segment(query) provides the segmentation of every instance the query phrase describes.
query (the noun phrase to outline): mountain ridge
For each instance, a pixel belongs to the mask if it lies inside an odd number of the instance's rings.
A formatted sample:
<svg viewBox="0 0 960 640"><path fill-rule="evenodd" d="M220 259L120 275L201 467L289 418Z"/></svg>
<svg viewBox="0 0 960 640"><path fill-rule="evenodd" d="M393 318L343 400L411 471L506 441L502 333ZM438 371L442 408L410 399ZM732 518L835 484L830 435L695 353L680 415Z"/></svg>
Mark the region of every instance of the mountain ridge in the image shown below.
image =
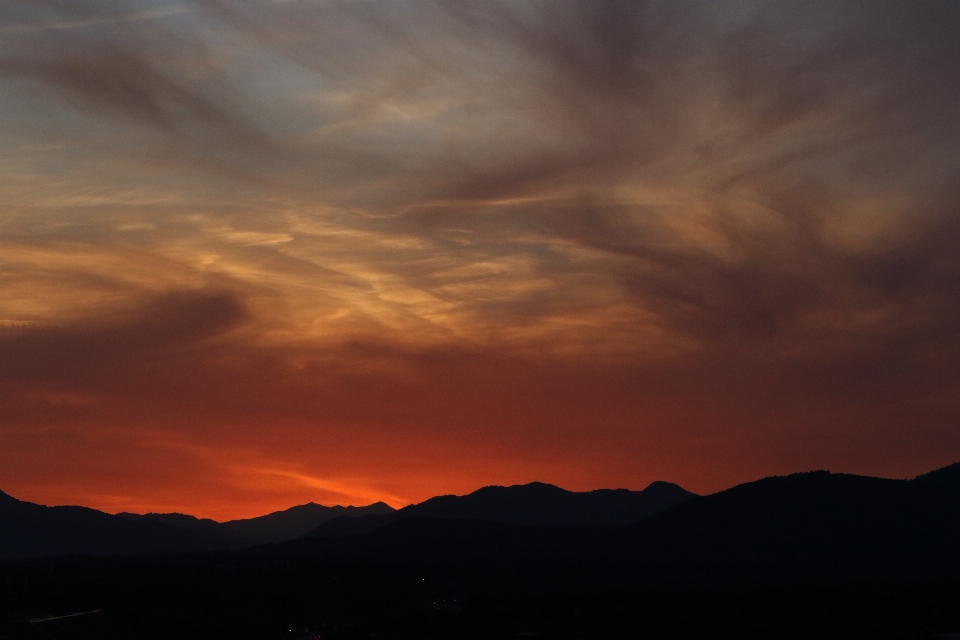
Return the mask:
<svg viewBox="0 0 960 640"><path fill-rule="evenodd" d="M736 574L825 575L880 577L887 574L960 575L960 484L960 462L910 479L891 479L818 471L770 477L747 483L683 504L625 528L619 535L618 549L639 561L664 566L699 567L701 571L729 571Z"/></svg>
<svg viewBox="0 0 960 640"><path fill-rule="evenodd" d="M436 496L420 503L409 505L391 514L345 521L339 518L333 519L306 533L303 537L334 537L365 534L403 518L409 517L474 520L519 525L569 525L580 524L603 525L624 524L638 520L697 496L672 483L657 480L641 491L622 489L600 489L584 492L573 492L547 483L537 482L511 486L489 485L463 496L451 495Z"/></svg>
<svg viewBox="0 0 960 640"><path fill-rule="evenodd" d="M0 557L10 559L54 555L87 554L100 555L118 555L147 552L200 552L232 549L239 546L209 532L187 530L148 519L131 520L82 506L47 506L16 500L0 502Z"/></svg>
<svg viewBox="0 0 960 640"><path fill-rule="evenodd" d="M148 520L184 530L202 532L219 537L240 546L250 546L267 542L269 541L259 537L246 535L211 519L198 517L181 513L160 513L152 512L144 514L121 512L115 516L132 521Z"/></svg>
<svg viewBox="0 0 960 640"><path fill-rule="evenodd" d="M239 533L271 542L277 542L296 538L337 517L354 518L369 515L386 515L395 511L383 501L364 506L326 506L311 502L301 505L296 505L287 509L252 518L226 521L221 524Z"/></svg>
<svg viewBox="0 0 960 640"><path fill-rule="evenodd" d="M368 637L479 637L478 629L491 637L623 637L678 638L861 637L866 638L947 637L960 626L960 465L950 465L908 480L816 471L764 478L706 496L688 499L634 523L622 525L521 525L460 518L398 517L363 534L304 538L232 551L124 558L49 558L0 563L0 603L28 620L27 607L38 614L114 608L128 619L145 619L159 631L154 637L207 639L212 628L231 638L289 637L291 620L300 620L303 639L317 633L332 640ZM532 492L563 496L563 490L534 485ZM383 516L369 515L352 519L378 521ZM509 486L480 493L497 496ZM630 495L610 489L599 496ZM0 505L0 526L9 510ZM349 517L323 524L350 523Z"/></svg>
<svg viewBox="0 0 960 640"><path fill-rule="evenodd" d="M72 554L115 555L150 552L183 553L232 550L307 536L320 537L364 534L403 517L479 520L522 525L551 524L620 524L644 517L695 495L672 483L656 481L640 492L623 489L598 489L586 492L573 492L542 482L508 486L491 485L464 496L440 496L397 510L382 502L359 507L309 503L254 518L219 522L182 513L110 514L86 507L62 506L50 507L22 501L0 491L0 509L4 514L0 527L0 559Z"/></svg>
<svg viewBox="0 0 960 640"><path fill-rule="evenodd" d="M906 480L815 471L763 478L705 496L697 496L674 484L658 480L640 492L614 488L575 493L546 483L484 487L463 496L438 496L396 511L381 502L365 507L326 507L312 503L250 520L321 514L334 516L302 535L301 539L362 536L404 519L479 521L521 526L612 526L611 551L648 565L719 568L722 572L734 566L738 572L800 573L832 570L867 575L880 564L892 570L937 566L936 557L946 572L960 565L960 495L960 466L959 462ZM238 549L263 543L268 537L255 538L228 526L242 521L217 522L182 514L108 514L84 507L48 507L20 501L0 491L0 556L8 558L70 553L121 554L148 552L197 552ZM372 506L381 513L364 512Z"/></svg>

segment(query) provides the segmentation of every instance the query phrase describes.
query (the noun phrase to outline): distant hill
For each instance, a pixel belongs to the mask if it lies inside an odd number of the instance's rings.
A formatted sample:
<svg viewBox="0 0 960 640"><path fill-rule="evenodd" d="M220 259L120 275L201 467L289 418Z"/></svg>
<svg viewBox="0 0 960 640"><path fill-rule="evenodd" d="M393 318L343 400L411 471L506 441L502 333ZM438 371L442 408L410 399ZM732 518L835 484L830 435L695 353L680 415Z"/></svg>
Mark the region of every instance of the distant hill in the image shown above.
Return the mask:
<svg viewBox="0 0 960 640"><path fill-rule="evenodd" d="M307 537L334 537L367 533L402 518L420 518L474 520L517 525L572 525L576 524L611 525L635 522L697 496L674 484L656 481L642 491L631 491L624 489L604 489L587 492L573 492L548 484L535 482L525 485L485 487L465 496L438 496L421 503L405 507L389 515L371 516L349 520L339 518L328 521L307 534Z"/></svg>
<svg viewBox="0 0 960 640"><path fill-rule="evenodd" d="M679 505L625 529L611 548L646 563L672 568L681 575L708 575L770 577L837 576L841 577L930 576L960 576L960 463L908 480L893 480L818 471L763 479Z"/></svg>
<svg viewBox="0 0 960 640"><path fill-rule="evenodd" d="M9 559L72 554L105 555L121 555L148 552L200 552L239 549L266 543L292 539L333 518L342 517L348 520L356 516L378 516L392 513L394 509L382 502L364 507L324 506L312 503L246 520L236 520L223 523L179 513L109 514L85 507L71 506L48 507L18 500L0 491L0 559Z"/></svg>
<svg viewBox="0 0 960 640"><path fill-rule="evenodd" d="M230 542L235 546L241 547L264 543L271 540L247 535L231 527L213 520L180 513L148 513L143 515L124 512L116 515L122 518L133 521L147 520L161 523L169 526L191 531L204 532L218 537Z"/></svg>
<svg viewBox="0 0 960 640"><path fill-rule="evenodd" d="M351 506L335 506L327 507L312 502L254 518L233 520L221 524L243 535L275 542L294 539L314 529L320 525L336 518L352 519L364 516L382 516L394 513L394 509L385 503L379 502L366 506L359 507Z"/></svg>
<svg viewBox="0 0 960 640"><path fill-rule="evenodd" d="M205 530L193 530L168 524L148 517L131 518L107 514L90 508L75 506L63 506L49 507L18 500L0 491L0 557L5 559L74 554L113 555L147 552L193 552L223 550L249 546Z"/></svg>

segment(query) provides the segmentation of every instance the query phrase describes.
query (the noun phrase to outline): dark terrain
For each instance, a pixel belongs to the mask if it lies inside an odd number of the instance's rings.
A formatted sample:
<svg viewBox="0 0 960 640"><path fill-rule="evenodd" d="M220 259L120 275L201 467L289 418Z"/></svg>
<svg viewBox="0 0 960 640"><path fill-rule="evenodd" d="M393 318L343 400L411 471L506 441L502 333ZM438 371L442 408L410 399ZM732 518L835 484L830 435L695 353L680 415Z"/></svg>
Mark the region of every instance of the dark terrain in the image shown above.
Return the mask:
<svg viewBox="0 0 960 640"><path fill-rule="evenodd" d="M504 487L486 487L466 496L440 496L396 511L383 502L361 507L326 506L310 503L254 518L219 522L178 513L119 514L112 515L84 507L68 506L49 507L18 500L0 491L0 559L25 558L76 554L99 555L124 555L149 552L196 552L240 549L271 542L289 541L302 536L319 537L367 533L397 520L415 516L448 519L469 519L518 524L622 524L633 522L697 496L671 483L655 482L643 491L605 490L576 493L541 483Z"/></svg>
<svg viewBox="0 0 960 640"><path fill-rule="evenodd" d="M379 502L363 507L345 506L324 506L312 502L254 518L228 521L223 523L224 526L251 538L274 542L296 539L324 523L337 518L354 518L366 516L385 516L394 512L393 508L383 502Z"/></svg>
<svg viewBox="0 0 960 640"><path fill-rule="evenodd" d="M509 498L496 520L455 518L463 504L432 518L411 512L362 535L304 538L284 543L204 553L96 557L82 556L10 560L0 564L3 605L0 638L299 638L841 638L946 637L960 629L960 464L907 482L819 472L764 479L709 496L688 499L634 523L598 522L519 524ZM29 623L31 617L99 610L84 616Z"/></svg>
<svg viewBox="0 0 960 640"><path fill-rule="evenodd" d="M524 485L485 487L465 496L448 495L435 497L384 515L364 515L358 518L339 517L331 519L306 533L305 537L332 537L369 533L387 524L409 517L472 520L523 525L565 525L580 524L603 525L632 523L698 496L672 483L654 482L642 491L614 490L605 489L586 492L571 492L549 484L535 482Z"/></svg>

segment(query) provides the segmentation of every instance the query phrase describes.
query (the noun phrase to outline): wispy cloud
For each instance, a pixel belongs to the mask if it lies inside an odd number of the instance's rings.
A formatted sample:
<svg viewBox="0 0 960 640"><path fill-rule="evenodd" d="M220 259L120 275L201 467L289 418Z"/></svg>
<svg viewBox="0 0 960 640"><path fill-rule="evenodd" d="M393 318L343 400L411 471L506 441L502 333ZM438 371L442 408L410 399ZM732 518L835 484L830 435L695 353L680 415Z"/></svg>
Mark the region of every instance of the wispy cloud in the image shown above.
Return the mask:
<svg viewBox="0 0 960 640"><path fill-rule="evenodd" d="M267 421L280 441L335 442L344 466L313 487L347 496L420 495L387 472L356 487L322 484L372 466L394 469L386 452L366 459L355 450L369 442L440 469L443 456L488 438L504 458L524 457L537 472L582 480L606 463L643 485L663 459L705 489L756 472L832 463L862 470L921 469L960 453L952 397L960 381L960 267L957 178L960 173L960 10L955 3L616 1L257 2L252 0L51 2L12 1L0 7L0 81L4 90L0 195L8 205L0 218L0 339L6 424L130 424L135 406L151 408L135 421L168 425L181 415L201 434L203 415L219 438L257 446ZM268 455L291 456L292 484L316 477L290 445ZM703 455L744 461L694 473ZM35 399L85 397L97 403L48 403L41 411Z"/></svg>

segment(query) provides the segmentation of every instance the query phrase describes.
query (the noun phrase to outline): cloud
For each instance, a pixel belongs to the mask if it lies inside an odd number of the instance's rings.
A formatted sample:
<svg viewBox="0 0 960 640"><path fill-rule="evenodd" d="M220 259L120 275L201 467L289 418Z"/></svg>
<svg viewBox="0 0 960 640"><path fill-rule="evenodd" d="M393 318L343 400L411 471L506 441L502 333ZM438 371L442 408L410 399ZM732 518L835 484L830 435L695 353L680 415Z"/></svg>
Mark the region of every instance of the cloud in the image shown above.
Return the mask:
<svg viewBox="0 0 960 640"><path fill-rule="evenodd" d="M181 354L206 343L243 324L247 317L241 299L228 293L201 292L177 292L155 298L131 312L117 316L97 317L67 326L26 326L6 328L0 339L0 347L5 355L0 373L6 380L20 383L75 382L107 381L143 364Z"/></svg>
<svg viewBox="0 0 960 640"><path fill-rule="evenodd" d="M7 425L86 429L91 424L174 432L180 440L261 452L307 476L409 498L458 473L450 459L477 471L492 460L521 480L521 466L584 483L609 465L642 484L680 468L705 491L755 474L839 461L849 470L898 469L916 472L957 455L955 394L960 385L960 209L955 187L960 169L960 8L952 2L517 1L223 2L4 3L0 80L10 87L6 126L16 151L1 159L6 202L0 328Z"/></svg>

